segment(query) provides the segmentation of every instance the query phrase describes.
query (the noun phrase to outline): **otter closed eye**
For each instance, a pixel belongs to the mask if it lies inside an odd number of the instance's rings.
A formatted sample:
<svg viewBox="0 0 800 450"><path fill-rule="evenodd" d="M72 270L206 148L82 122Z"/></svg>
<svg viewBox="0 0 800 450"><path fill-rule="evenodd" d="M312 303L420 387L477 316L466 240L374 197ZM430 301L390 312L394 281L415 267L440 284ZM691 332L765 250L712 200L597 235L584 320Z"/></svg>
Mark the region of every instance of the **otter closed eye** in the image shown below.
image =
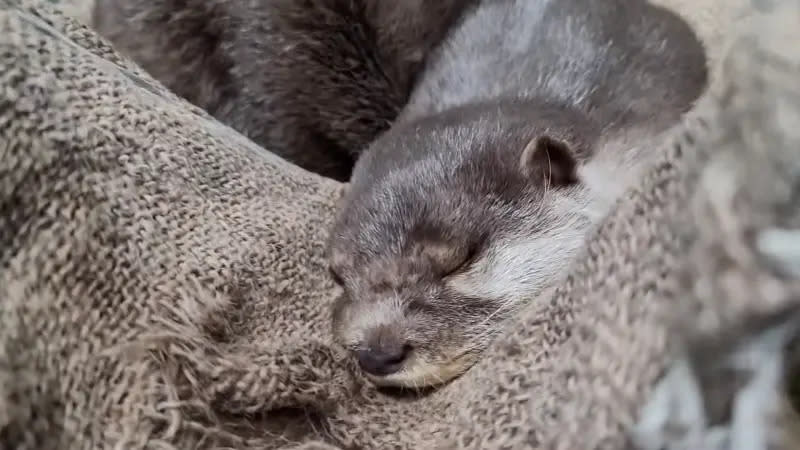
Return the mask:
<svg viewBox="0 0 800 450"><path fill-rule="evenodd" d="M331 261L346 283L346 294L336 302L333 318L335 340L351 351L362 370L378 385L413 387L437 385L457 377L473 365L516 311L558 280L583 245L585 237L654 157L646 143L678 122L705 87L705 54L689 27L676 16L643 0L497 0L482 2L451 30L439 50L433 52L400 118L363 153L356 164L343 207L338 214L329 247Z"/></svg>
<svg viewBox="0 0 800 450"><path fill-rule="evenodd" d="M478 251L471 247L467 252L464 257L460 259L458 263L452 264L450 268L447 268L442 271L442 277L449 277L463 272L468 269L470 265L473 261Z"/></svg>
<svg viewBox="0 0 800 450"><path fill-rule="evenodd" d="M414 299L408 302L407 311L410 313L425 312L429 306L424 300L420 299Z"/></svg>

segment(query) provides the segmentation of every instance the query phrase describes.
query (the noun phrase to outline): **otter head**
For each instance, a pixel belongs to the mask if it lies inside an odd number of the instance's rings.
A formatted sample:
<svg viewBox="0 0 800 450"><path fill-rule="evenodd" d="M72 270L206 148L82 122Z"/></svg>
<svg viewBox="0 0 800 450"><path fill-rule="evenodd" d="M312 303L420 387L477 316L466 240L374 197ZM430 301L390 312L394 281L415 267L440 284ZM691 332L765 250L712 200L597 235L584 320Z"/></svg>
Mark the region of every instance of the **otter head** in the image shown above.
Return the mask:
<svg viewBox="0 0 800 450"><path fill-rule="evenodd" d="M578 168L580 159L587 154L590 127L566 111L507 105L503 107L473 107L397 125L374 143L358 163L332 234L329 251L331 273L345 291L333 307L334 338L353 353L365 373L377 384L405 387L421 387L447 382L470 367L521 303L532 298L555 278L580 244L588 224Z"/></svg>

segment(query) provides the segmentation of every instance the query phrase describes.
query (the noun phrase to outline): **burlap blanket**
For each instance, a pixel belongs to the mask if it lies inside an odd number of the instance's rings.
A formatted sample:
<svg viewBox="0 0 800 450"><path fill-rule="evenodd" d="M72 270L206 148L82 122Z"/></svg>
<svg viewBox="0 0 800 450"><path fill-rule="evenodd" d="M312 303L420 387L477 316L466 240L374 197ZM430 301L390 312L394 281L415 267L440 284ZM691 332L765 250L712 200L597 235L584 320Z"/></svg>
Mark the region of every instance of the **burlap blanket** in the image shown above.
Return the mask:
<svg viewBox="0 0 800 450"><path fill-rule="evenodd" d="M163 89L89 30L42 4L0 0L0 447L4 449L141 448L331 449L516 448L625 448L627 436L666 368L685 351L685 329L699 334L692 346L714 341L717 357L775 324L764 318L787 317L796 305L797 241L789 231L776 248L756 239L764 229L798 227L800 96L800 46L799 7L755 28L724 53L725 25L734 15L730 1L707 7L686 1L688 17L708 44L713 64L722 64L710 93L668 142L653 142L668 155L619 206L589 241L585 252L555 293L535 300L474 369L444 388L421 396L397 396L375 391L329 343L328 306L339 291L327 277L322 249L341 186L291 166ZM735 429L743 411L734 411L715 425ZM756 248L772 248L770 264ZM798 447L788 438L772 449ZM732 388L725 399L734 401L738 391Z"/></svg>

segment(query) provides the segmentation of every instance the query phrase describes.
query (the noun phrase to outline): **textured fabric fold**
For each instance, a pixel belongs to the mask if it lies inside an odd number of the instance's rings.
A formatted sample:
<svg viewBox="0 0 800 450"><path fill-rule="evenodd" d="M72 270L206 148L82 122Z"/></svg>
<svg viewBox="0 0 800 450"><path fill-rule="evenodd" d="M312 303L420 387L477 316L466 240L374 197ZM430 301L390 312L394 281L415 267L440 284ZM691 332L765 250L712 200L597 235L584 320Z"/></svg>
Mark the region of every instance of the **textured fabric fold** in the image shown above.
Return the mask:
<svg viewBox="0 0 800 450"><path fill-rule="evenodd" d="M792 195L800 178L792 152L800 107L791 97L798 50L784 48L769 56L770 36L751 35L724 50L725 17L735 17L721 0L681 11L707 40L712 60L722 62L712 89L685 122L652 146L662 148L665 156L594 233L563 285L532 302L471 371L441 389L416 396L379 391L361 378L351 361L330 344L329 307L340 291L328 278L323 250L343 185L301 170L256 145L169 92L90 31L43 2L0 0L0 449L136 448L141 449L384 449L629 448L628 436L661 380L688 345L701 347L752 321L758 330L759 319L793 309L797 280L791 272L781 272L793 255L779 252L775 267L754 253L747 230L794 226ZM715 190L700 182L720 167L731 167L745 198L744 209L714 199ZM716 283L713 260L734 268L730 284ZM697 339L686 343L679 324ZM737 164L716 165L727 157Z"/></svg>

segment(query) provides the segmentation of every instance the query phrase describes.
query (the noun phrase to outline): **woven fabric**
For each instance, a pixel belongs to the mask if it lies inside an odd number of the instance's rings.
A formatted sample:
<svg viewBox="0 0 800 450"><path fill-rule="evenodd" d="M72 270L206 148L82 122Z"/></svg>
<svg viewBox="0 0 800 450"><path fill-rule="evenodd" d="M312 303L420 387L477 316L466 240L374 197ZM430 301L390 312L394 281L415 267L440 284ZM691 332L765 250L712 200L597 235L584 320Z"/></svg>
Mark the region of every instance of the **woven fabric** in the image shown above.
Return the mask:
<svg viewBox="0 0 800 450"><path fill-rule="evenodd" d="M687 280L714 279L712 270L685 271L747 241L746 234L729 234L724 242L712 230L720 225L687 206L704 200L700 176L712 150L725 147L738 157L764 142L733 133L746 123L755 136L769 118L747 112L724 114L730 104L749 105L766 92L780 93L791 82L761 69L780 60L763 58L763 49L750 40L734 45L729 62L696 112L662 143L665 156L590 238L585 251L556 292L535 300L474 368L447 386L426 395L397 397L375 390L330 343L329 307L339 291L328 278L323 248L342 185L295 168L169 92L90 31L43 3L1 0L0 8L0 449L137 449L386 449L623 448L639 410L672 357L673 315L713 338L721 329L792 305L792 295L770 297L766 289L748 291L750 295L702 297ZM709 7L693 20L707 28L701 36L721 36L728 12ZM782 286L789 293L792 280L739 276L735 279ZM770 134L789 133L791 122L771 121ZM714 203L738 224L735 207ZM788 104L787 117L800 113L800 102ZM679 315L700 304L706 314ZM744 272L766 270L734 261ZM773 212L761 226L786 216ZM756 161L782 157L766 151Z"/></svg>

